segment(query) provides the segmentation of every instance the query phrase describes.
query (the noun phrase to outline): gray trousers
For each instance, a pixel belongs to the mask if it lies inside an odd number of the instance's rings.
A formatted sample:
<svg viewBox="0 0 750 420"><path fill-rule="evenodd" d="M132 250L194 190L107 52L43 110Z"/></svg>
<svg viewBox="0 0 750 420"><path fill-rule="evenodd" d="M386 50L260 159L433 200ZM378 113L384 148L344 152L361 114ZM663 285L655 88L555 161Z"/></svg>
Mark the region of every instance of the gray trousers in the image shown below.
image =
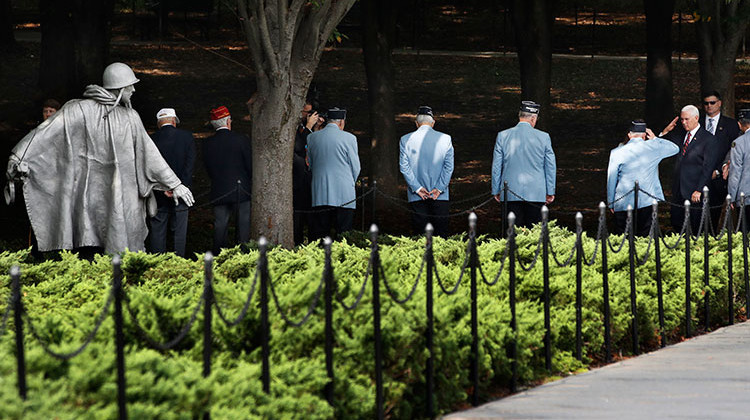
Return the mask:
<svg viewBox="0 0 750 420"><path fill-rule="evenodd" d="M174 251L176 255L183 257L185 256L186 239L188 222L188 211L186 206L178 206L176 210L174 206L170 207L159 207L156 215L150 219L151 225L150 237L151 251L155 253L163 253L167 252L167 235L169 228L169 220L172 219L172 226L174 245Z"/></svg>
<svg viewBox="0 0 750 420"><path fill-rule="evenodd" d="M238 204L216 205L213 210L215 219L214 230L213 254L218 255L221 249L226 247L227 243L227 236L229 219L232 214L238 211L239 213L237 222L238 239L239 243L245 243L249 241L250 237L250 210L251 212L250 200Z"/></svg>

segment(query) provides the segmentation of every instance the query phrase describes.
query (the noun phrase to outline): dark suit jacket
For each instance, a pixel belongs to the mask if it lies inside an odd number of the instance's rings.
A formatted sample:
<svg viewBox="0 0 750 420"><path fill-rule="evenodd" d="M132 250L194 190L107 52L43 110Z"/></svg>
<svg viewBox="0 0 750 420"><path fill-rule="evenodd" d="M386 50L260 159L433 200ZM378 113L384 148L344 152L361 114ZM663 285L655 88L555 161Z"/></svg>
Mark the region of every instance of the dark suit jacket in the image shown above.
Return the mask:
<svg viewBox="0 0 750 420"><path fill-rule="evenodd" d="M680 147L680 151L677 155L677 160L675 164L672 189L673 198L678 204L690 198L694 191L702 192L703 186L709 186L712 173L717 164L724 156L716 146L716 138L703 128L699 128L694 137L690 142L684 156L682 152L686 131L679 125L665 136Z"/></svg>
<svg viewBox="0 0 750 420"><path fill-rule="evenodd" d="M717 163L714 169L721 174L721 167L728 157L732 142L741 134L736 120L721 114L714 135L716 140L715 144L721 157ZM720 176L715 179L714 178L709 186L711 192L710 197L710 202L712 206L720 204L724 201L727 193L727 181ZM705 128L706 115L701 113L700 122L703 128Z"/></svg>
<svg viewBox="0 0 750 420"><path fill-rule="evenodd" d="M192 133L175 127L170 125L165 125L160 129L152 134L151 137L161 154L183 184L188 187L192 187L192 178L196 154L194 139ZM160 207L174 205L173 200L168 198L161 192L156 192L157 203ZM180 201L180 205L186 207L184 203Z"/></svg>
<svg viewBox="0 0 750 420"><path fill-rule="evenodd" d="M311 172L306 162L307 148L307 136L312 132L303 125L300 125L297 129L295 137L293 164L293 207L296 209L309 209L311 206L311 187L312 177Z"/></svg>
<svg viewBox="0 0 750 420"><path fill-rule="evenodd" d="M215 135L205 140L203 147L203 157L206 168L211 181L211 190L210 197L214 205L232 204L246 201L250 199L252 172L252 154L250 141L246 136L226 129L216 131ZM238 180L240 182L239 197L237 193Z"/></svg>

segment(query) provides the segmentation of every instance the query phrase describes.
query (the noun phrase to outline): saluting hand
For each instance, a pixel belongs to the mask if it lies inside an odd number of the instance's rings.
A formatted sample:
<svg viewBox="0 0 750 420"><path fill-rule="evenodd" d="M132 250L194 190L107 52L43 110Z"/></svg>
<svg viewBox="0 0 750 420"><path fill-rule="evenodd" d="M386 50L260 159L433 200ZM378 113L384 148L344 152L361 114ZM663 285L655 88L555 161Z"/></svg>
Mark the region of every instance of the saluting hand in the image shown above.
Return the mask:
<svg viewBox="0 0 750 420"><path fill-rule="evenodd" d="M679 119L679 115L678 117L676 117L662 130L661 134L662 136L668 133L673 129L674 129Z"/></svg>

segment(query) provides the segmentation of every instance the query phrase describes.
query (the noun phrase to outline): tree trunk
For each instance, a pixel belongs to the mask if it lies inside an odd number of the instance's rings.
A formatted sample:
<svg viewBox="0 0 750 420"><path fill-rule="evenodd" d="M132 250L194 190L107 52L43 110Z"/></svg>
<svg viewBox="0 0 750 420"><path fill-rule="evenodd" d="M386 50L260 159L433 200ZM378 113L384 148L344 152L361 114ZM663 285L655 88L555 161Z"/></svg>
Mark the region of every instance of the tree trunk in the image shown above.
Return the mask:
<svg viewBox="0 0 750 420"><path fill-rule="evenodd" d="M356 0L325 0L314 2L306 0L238 0L238 10L256 71L257 99L252 106L253 122L252 136L253 150L252 226L252 237L266 236L270 243L293 247L292 163L293 159L294 133L307 92L327 41L338 23Z"/></svg>
<svg viewBox="0 0 750 420"><path fill-rule="evenodd" d="M114 0L72 0L66 1L40 0L41 25L42 33L40 68L40 88L45 96L64 101L71 98L80 96L86 85L94 83L100 84L103 70L108 60L111 21L114 4Z"/></svg>
<svg viewBox="0 0 750 420"><path fill-rule="evenodd" d="M645 112L647 125L658 130L666 126L674 116L673 86L672 77L672 50L671 31L675 0L644 0L644 5L646 17L647 45L647 76Z"/></svg>
<svg viewBox="0 0 750 420"><path fill-rule="evenodd" d="M740 0L717 1L711 0L697 0L697 22L696 33L698 40L698 51L701 92L708 92L716 89L722 96L723 112L734 117L735 94L734 89L734 79L735 63L740 43L750 20L750 1Z"/></svg>
<svg viewBox="0 0 750 420"><path fill-rule="evenodd" d="M15 40L13 32L14 26L12 15L11 0L0 0L0 50L8 49L15 46Z"/></svg>
<svg viewBox="0 0 750 420"><path fill-rule="evenodd" d="M552 48L551 39L554 16L553 9L554 4L552 0L512 0L510 4L512 13L513 23L520 68L522 99L535 101L541 105L541 110L537 127L544 130L549 126L551 107L550 89L551 85L551 66Z"/></svg>
<svg viewBox="0 0 750 420"><path fill-rule="evenodd" d="M370 108L371 138L371 180L376 180L379 189L394 197L398 192L398 159L399 147L395 129L394 68L392 60L392 47L395 31L395 5L393 0L364 0L362 16L363 24L363 49L368 88L368 103Z"/></svg>

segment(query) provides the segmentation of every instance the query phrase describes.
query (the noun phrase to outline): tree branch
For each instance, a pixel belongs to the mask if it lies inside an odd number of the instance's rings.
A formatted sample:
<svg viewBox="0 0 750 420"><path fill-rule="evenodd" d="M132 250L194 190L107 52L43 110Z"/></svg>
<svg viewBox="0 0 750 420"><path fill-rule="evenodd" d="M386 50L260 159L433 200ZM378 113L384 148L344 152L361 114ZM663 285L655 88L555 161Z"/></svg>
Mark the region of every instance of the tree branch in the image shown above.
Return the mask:
<svg viewBox="0 0 750 420"><path fill-rule="evenodd" d="M241 21L249 46L258 77L263 77L266 73L264 66L264 60L261 52L262 48L260 44L259 37L256 31L257 24L253 25L252 19L247 12L248 9L247 0L238 0L238 8Z"/></svg>
<svg viewBox="0 0 750 420"><path fill-rule="evenodd" d="M257 3L256 12L259 18L258 27L260 38L260 43L264 50L267 58L271 73L279 73L279 66L277 52L272 45L271 36L265 11L264 0L259 0Z"/></svg>

